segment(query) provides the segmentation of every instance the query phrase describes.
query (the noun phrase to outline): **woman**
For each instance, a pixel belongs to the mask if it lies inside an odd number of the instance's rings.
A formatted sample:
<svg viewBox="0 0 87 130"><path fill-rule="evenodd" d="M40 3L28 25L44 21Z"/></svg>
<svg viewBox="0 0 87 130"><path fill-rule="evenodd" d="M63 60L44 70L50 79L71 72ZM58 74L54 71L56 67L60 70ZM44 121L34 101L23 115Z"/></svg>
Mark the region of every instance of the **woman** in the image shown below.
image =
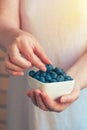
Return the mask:
<svg viewBox="0 0 87 130"><path fill-rule="evenodd" d="M0 0L0 44L3 49L6 50L6 56L5 65L6 69L11 76L10 79L11 79L10 86L8 92L8 130L54 130L52 129L59 130L86 130L87 128L86 119L87 121L87 111L86 113L87 105L86 103L87 99L87 81L86 77L87 71L87 42L86 44L87 38L87 17L83 5L86 5L85 1L64 0L58 1L60 0L43 0L45 1L37 0L38 1L32 0L8 0L6 1ZM34 66L46 72L45 64L51 63L55 66L59 66L63 69L76 80L76 83L74 89L70 94L62 96L59 100L52 100L44 93L38 90L29 91L29 87L27 83L27 73L23 70L27 70L33 66ZM31 102L28 97L33 101Z"/></svg>

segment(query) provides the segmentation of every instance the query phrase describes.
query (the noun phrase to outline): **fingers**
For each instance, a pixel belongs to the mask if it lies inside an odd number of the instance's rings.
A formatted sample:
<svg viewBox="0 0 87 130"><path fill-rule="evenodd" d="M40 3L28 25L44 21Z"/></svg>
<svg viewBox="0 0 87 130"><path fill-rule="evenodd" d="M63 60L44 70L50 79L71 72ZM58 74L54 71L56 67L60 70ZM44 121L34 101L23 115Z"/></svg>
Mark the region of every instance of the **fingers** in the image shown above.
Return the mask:
<svg viewBox="0 0 87 130"><path fill-rule="evenodd" d="M21 35L16 36L18 37L16 38L13 37L14 40L11 41L11 44L8 45L7 49L9 60L5 61L7 62L6 65L6 67L7 71L11 74L15 74L13 75L19 74L17 75L23 74L23 70L25 69L29 69L30 67L34 66L43 71L46 71L46 67L45 64L49 64L51 63L50 61L41 47L35 39L35 38L28 33L26 33L22 31L20 34ZM11 61L9 62L6 61Z"/></svg>
<svg viewBox="0 0 87 130"><path fill-rule="evenodd" d="M8 73L15 76L23 76L24 74L24 68L21 67L11 62L9 56L8 58L8 54L5 59L5 68Z"/></svg>
<svg viewBox="0 0 87 130"><path fill-rule="evenodd" d="M8 53L8 55L10 59L10 61L14 64L23 68L26 69L32 66L32 64L21 55L17 47L18 46L13 45L15 46L12 46Z"/></svg>
<svg viewBox="0 0 87 130"><path fill-rule="evenodd" d="M51 111L56 111L55 107L56 107L54 104L54 102L47 94L43 92L41 95L42 98L45 105L46 107L47 105L47 108ZM58 104L57 103L57 105L58 105Z"/></svg>
<svg viewBox="0 0 87 130"><path fill-rule="evenodd" d="M10 59L12 62L13 63L21 67L26 69L31 67L32 65L35 66L40 69L44 71L46 71L45 63L50 63L50 59L49 61L47 57L46 59L46 55L44 52L41 56L41 57L39 57L33 52L32 48L28 46L25 44L25 47L24 45L22 50L19 50L21 51L21 55L20 53L17 47L15 46L11 47L11 51L10 49L9 54ZM39 56L41 54L41 50L39 50L38 49L38 53L40 51L40 52ZM44 60L44 61L45 62L41 61L41 58L45 59Z"/></svg>
<svg viewBox="0 0 87 130"><path fill-rule="evenodd" d="M35 103L35 100L33 100L34 98L36 99L37 105L41 109L45 111L58 111L58 108L55 108L55 104L54 104L54 101L48 97L47 94L45 94L38 89L35 90L32 90L31 92L28 92L27 94L31 99L34 105L35 104L36 105ZM32 98L32 95L34 96L36 96ZM32 92L35 94L33 95ZM35 98L36 97L36 98ZM57 103L56 104L57 104Z"/></svg>
<svg viewBox="0 0 87 130"><path fill-rule="evenodd" d="M35 94L35 95L32 96L34 96L37 97L34 99L36 99L37 105L40 109L47 111L62 112L64 110L72 103L79 97L80 93L80 88L79 87L75 87L71 93L63 96L59 98L54 100L49 97L46 93L41 91L38 89L37 89L33 91ZM29 96L32 100L32 102L36 105L34 102L36 100L33 101L34 97L33 99L31 94L30 96L29 94Z"/></svg>
<svg viewBox="0 0 87 130"><path fill-rule="evenodd" d="M44 93L41 93L42 98L44 103L50 111L60 112L67 108L67 107L77 99L79 98L80 94L80 88L75 86L73 90L70 94L65 95L55 100L52 100L47 94L43 92Z"/></svg>
<svg viewBox="0 0 87 130"><path fill-rule="evenodd" d="M46 93L42 93L42 98L44 103L47 107L49 111L60 112L61 112L70 105L68 104L70 103L61 103L59 100L59 98L55 100L51 99Z"/></svg>
<svg viewBox="0 0 87 130"><path fill-rule="evenodd" d="M33 53L32 52L29 56L28 60L32 63L33 66L35 66L40 69L44 71L46 71L46 67L45 66L37 56Z"/></svg>
<svg viewBox="0 0 87 130"><path fill-rule="evenodd" d="M24 70L20 67L12 63L11 62L8 56L6 56L5 61L5 67L9 69L13 68L13 70L18 71L22 71Z"/></svg>
<svg viewBox="0 0 87 130"><path fill-rule="evenodd" d="M40 94L41 93L39 89L35 90L32 90L27 92L27 96L30 98L31 98L32 101L34 105L35 105L41 109L45 111L48 111L48 109L43 102L43 101Z"/></svg>
<svg viewBox="0 0 87 130"><path fill-rule="evenodd" d="M33 90L33 91L27 93L27 96L30 97L34 105L38 106L39 108L45 111L51 111L60 112L64 109L66 105L64 104L60 105L57 101L52 100L48 95L42 92L38 89L37 90ZM36 96L36 98L35 97L31 97L33 96L31 95ZM34 95L32 93L32 92L36 94ZM36 102L38 103L36 105L35 101ZM36 99L36 101L34 100ZM68 104L67 105L68 107Z"/></svg>
<svg viewBox="0 0 87 130"><path fill-rule="evenodd" d="M52 111L57 112L61 112L67 108L71 103L76 100L76 96L75 96L73 101L72 99L72 102L67 102L69 101L65 102L60 102L60 99L59 98L55 100L52 100L47 94L43 92L38 89L36 90L34 90L30 92L27 94L31 99L34 105L38 106L39 108L45 111ZM72 95L73 97L73 94Z"/></svg>
<svg viewBox="0 0 87 130"><path fill-rule="evenodd" d="M41 96L40 91L41 90L37 90L36 94L36 98L39 109L40 108L45 111L48 111L49 110L44 103Z"/></svg>
<svg viewBox="0 0 87 130"><path fill-rule="evenodd" d="M27 58L25 59L29 59L27 60L31 62L33 66L35 66L40 69L44 71L46 71L45 63L46 64L51 63L51 62L47 57L45 53L44 53L42 48L37 46L40 46L38 44L34 46L36 47L33 47L33 48L28 45L30 44L26 44L23 48L25 48L21 50L23 55ZM25 50L27 51L24 51Z"/></svg>
<svg viewBox="0 0 87 130"><path fill-rule="evenodd" d="M32 91L27 91L27 93L26 93L28 97L30 97L34 105L36 105L38 107L37 101L36 98L35 93L32 89Z"/></svg>
<svg viewBox="0 0 87 130"><path fill-rule="evenodd" d="M6 70L10 75L17 76L23 76L24 74L24 72L20 71L21 72L17 72L13 70L8 69Z"/></svg>

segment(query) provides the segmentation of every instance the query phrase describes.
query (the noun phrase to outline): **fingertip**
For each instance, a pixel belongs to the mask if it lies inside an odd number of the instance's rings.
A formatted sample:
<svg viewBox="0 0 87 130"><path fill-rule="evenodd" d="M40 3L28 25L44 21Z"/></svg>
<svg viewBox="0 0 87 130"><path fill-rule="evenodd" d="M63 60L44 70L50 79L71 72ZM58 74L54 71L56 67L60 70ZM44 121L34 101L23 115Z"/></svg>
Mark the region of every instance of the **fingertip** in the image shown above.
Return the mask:
<svg viewBox="0 0 87 130"><path fill-rule="evenodd" d="M52 62L49 58L48 60L48 64L52 64Z"/></svg>
<svg viewBox="0 0 87 130"><path fill-rule="evenodd" d="M60 102L62 103L71 102L71 96L69 95L67 96L65 96L61 97Z"/></svg>
<svg viewBox="0 0 87 130"><path fill-rule="evenodd" d="M24 74L24 72L20 72L20 75L23 76Z"/></svg>
<svg viewBox="0 0 87 130"><path fill-rule="evenodd" d="M46 68L45 65L41 67L41 70L45 72L46 72Z"/></svg>
<svg viewBox="0 0 87 130"><path fill-rule="evenodd" d="M24 76L24 72L15 72L17 73L13 73L13 76Z"/></svg>
<svg viewBox="0 0 87 130"><path fill-rule="evenodd" d="M66 97L61 97L60 100L61 103L65 103L67 99Z"/></svg>

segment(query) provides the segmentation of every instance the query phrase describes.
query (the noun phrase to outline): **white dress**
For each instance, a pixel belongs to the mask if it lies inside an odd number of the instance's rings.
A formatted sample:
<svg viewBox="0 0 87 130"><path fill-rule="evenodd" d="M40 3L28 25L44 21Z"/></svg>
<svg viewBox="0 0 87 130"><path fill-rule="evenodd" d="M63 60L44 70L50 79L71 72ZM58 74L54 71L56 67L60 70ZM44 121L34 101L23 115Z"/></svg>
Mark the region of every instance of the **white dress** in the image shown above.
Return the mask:
<svg viewBox="0 0 87 130"><path fill-rule="evenodd" d="M86 46L87 38L87 11L86 7L87 3L86 0L32 0L20 0L21 25L21 28L25 31L32 33L43 47L44 48L46 53L52 61L53 65L55 66L59 66L66 70L67 69L77 60L79 56L83 53ZM25 93L28 88L29 90L29 87L27 83L27 74L25 71L25 76L21 77L11 77L10 88L9 86L8 95L8 130L87 130L87 87L83 90L81 90L81 94L79 99L76 101L70 106L67 109L60 113L52 112L46 112L38 108L32 104L31 100L27 97Z"/></svg>

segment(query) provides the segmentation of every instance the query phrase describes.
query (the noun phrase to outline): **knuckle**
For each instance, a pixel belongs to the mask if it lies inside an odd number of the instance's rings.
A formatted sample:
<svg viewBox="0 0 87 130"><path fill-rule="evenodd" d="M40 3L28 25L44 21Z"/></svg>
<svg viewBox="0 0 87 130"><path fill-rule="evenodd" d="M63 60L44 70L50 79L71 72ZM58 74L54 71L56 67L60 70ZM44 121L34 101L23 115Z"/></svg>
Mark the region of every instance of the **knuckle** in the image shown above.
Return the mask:
<svg viewBox="0 0 87 130"><path fill-rule="evenodd" d="M18 35L13 41L13 44L17 44L20 48L21 47L20 44L20 42L23 46L25 44L23 43L28 43L27 40L26 35L22 34ZM10 46L9 45L9 47L10 47Z"/></svg>
<svg viewBox="0 0 87 130"><path fill-rule="evenodd" d="M27 36L25 34L21 34L15 38L15 42L17 43L21 42L22 43L28 43L26 42L27 40Z"/></svg>
<svg viewBox="0 0 87 130"><path fill-rule="evenodd" d="M23 39L23 35L18 35L15 39L14 41L18 43L19 42Z"/></svg>
<svg viewBox="0 0 87 130"><path fill-rule="evenodd" d="M35 60L35 58L33 54L30 53L29 52L28 57L31 62L34 62Z"/></svg>
<svg viewBox="0 0 87 130"><path fill-rule="evenodd" d="M12 62L17 62L18 61L18 57L16 56L12 56L11 59Z"/></svg>
<svg viewBox="0 0 87 130"><path fill-rule="evenodd" d="M17 36L15 39L15 42L18 43L20 42L21 38L21 36Z"/></svg>

